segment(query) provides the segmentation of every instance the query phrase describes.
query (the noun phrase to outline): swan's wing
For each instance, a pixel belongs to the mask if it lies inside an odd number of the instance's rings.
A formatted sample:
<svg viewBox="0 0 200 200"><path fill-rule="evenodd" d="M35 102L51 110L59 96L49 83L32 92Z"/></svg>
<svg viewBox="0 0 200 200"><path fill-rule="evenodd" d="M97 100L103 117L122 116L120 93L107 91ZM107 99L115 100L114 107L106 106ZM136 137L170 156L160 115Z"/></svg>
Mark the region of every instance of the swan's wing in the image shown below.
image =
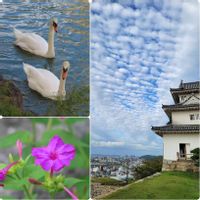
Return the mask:
<svg viewBox="0 0 200 200"><path fill-rule="evenodd" d="M57 93L59 86L59 84L60 80L51 72L45 69L43 69L39 68L38 71L39 71L41 76L43 77L43 81L44 81L46 85L45 88L47 88L50 92L50 90L52 91L56 91Z"/></svg>
<svg viewBox="0 0 200 200"><path fill-rule="evenodd" d="M14 29L14 33L16 38L15 44L20 47L24 50L25 50L38 55L45 55L47 53L48 49L48 44L45 39L38 35L39 34L31 33L24 33L17 29Z"/></svg>
<svg viewBox="0 0 200 200"><path fill-rule="evenodd" d="M57 93L59 86L59 80L54 74L47 70L33 67L33 66L24 63L24 70L27 76L28 82L31 89L35 90L41 94L46 97L54 95L57 95Z"/></svg>

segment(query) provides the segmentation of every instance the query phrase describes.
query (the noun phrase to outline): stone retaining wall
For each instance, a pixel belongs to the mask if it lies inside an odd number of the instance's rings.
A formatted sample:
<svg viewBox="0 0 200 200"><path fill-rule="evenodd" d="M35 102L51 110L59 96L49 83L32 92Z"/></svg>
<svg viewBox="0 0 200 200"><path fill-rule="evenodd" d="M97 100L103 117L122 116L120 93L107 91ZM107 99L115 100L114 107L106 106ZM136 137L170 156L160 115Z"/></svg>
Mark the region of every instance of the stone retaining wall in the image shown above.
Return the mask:
<svg viewBox="0 0 200 200"><path fill-rule="evenodd" d="M199 167L195 166L193 161L191 160L180 160L176 161L168 160L163 160L162 172L163 171L184 171L199 172Z"/></svg>

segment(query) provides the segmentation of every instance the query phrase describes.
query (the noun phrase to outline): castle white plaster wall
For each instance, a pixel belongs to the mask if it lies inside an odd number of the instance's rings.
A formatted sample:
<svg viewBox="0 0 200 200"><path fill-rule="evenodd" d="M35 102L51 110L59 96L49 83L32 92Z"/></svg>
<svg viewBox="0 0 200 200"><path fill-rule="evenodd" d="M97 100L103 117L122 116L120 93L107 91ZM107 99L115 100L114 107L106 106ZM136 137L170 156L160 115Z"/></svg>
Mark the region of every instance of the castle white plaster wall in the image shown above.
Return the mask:
<svg viewBox="0 0 200 200"><path fill-rule="evenodd" d="M189 134L189 133L187 134L165 134L163 135L164 149L164 159L168 160L172 160L176 161L177 159L177 152L179 152L179 144L181 143L185 143L189 144L186 146L186 152L187 154L190 153L191 150L200 146L200 138L199 134L195 133Z"/></svg>
<svg viewBox="0 0 200 200"><path fill-rule="evenodd" d="M199 124L200 122L200 120L190 120L190 114L199 114L199 111L180 111L178 112L172 112L172 124L178 124L176 125L183 124Z"/></svg>

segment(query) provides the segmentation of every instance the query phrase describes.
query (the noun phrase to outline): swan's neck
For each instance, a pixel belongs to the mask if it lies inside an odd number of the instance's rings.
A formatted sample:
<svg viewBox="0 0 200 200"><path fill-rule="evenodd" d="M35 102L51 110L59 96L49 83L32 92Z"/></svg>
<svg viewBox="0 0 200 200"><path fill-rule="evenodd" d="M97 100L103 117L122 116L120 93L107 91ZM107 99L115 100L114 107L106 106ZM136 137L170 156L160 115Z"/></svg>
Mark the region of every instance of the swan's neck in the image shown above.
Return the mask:
<svg viewBox="0 0 200 200"><path fill-rule="evenodd" d="M52 26L51 25L49 29L48 42L48 50L47 55L50 59L51 58L55 57L54 42L54 30Z"/></svg>
<svg viewBox="0 0 200 200"><path fill-rule="evenodd" d="M62 75L62 74L61 72L60 81L58 92L58 96L60 97L64 97L66 95L65 86L66 79L63 80Z"/></svg>

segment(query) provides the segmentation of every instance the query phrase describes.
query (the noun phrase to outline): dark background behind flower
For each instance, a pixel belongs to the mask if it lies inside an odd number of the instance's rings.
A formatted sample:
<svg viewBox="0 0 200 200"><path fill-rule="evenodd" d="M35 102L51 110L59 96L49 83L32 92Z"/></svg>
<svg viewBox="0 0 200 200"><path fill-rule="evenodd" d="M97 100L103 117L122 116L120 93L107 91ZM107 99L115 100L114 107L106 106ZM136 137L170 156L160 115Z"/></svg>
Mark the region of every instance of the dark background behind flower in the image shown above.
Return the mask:
<svg viewBox="0 0 200 200"><path fill-rule="evenodd" d="M89 187L89 121L87 118L83 119L79 118L70 118L66 119L62 118L55 118L57 119L49 118L50 119L44 118L36 119L2 119L0 122L1 131L0 132L0 163L9 163L8 156L9 152L16 156L15 159L17 159L17 150L15 144L17 139L21 139L23 143L23 158L24 158L31 153L31 147L36 146L43 146L47 145L50 139L54 135L58 135L67 143L73 144L76 148L77 152L75 159L72 161L70 166L65 168L62 173L66 178L71 177L83 180L83 182L78 183L73 186L73 191L80 199L84 198L88 199ZM14 185L12 190L5 190L5 188L0 188L0 197L13 197L23 199L24 195L21 190L15 191ZM43 190L39 187L35 187L34 190L37 191L37 199L49 199L48 193ZM57 199L66 199L67 195L65 192L59 192L56 196Z"/></svg>

